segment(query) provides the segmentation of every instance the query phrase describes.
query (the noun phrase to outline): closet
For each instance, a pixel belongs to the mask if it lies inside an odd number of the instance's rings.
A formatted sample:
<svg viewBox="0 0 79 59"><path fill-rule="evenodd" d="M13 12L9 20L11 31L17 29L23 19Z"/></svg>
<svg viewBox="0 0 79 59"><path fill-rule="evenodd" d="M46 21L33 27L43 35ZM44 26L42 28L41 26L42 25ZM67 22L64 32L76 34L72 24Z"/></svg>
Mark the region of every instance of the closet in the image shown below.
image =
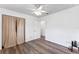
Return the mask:
<svg viewBox="0 0 79 59"><path fill-rule="evenodd" d="M3 29L2 34L2 46L3 48L7 48L15 46L19 44L20 44L24 43L25 39L25 19L23 18L13 16L3 15L2 16L2 31Z"/></svg>

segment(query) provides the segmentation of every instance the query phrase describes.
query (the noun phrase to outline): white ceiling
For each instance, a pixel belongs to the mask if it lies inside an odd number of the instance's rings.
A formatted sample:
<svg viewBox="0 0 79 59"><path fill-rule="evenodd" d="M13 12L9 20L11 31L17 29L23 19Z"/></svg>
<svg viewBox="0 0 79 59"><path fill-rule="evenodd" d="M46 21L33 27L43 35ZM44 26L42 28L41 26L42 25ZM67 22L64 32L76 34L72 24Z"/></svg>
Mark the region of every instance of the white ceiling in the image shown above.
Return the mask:
<svg viewBox="0 0 79 59"><path fill-rule="evenodd" d="M39 7L40 4L6 4L0 4L0 8L4 8L14 11L27 14L35 16L37 15L33 14L32 13L32 9L36 9L34 8ZM42 5L44 6L43 9L44 10L48 12L48 14L42 14L41 16L37 16L37 17L41 17L54 13L58 12L62 10L70 8L76 6L78 6L78 4L41 4Z"/></svg>

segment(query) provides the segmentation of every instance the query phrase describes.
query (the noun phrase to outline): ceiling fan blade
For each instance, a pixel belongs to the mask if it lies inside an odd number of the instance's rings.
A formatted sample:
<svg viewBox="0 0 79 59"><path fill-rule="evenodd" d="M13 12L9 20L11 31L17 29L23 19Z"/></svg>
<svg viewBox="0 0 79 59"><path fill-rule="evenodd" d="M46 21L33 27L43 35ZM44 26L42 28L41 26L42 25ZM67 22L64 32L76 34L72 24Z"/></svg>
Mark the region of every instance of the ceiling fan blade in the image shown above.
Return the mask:
<svg viewBox="0 0 79 59"><path fill-rule="evenodd" d="M36 10L36 8L33 4L31 5L26 5L28 6L22 5L25 6L25 9L32 11ZM27 7L27 8L26 9L26 7Z"/></svg>
<svg viewBox="0 0 79 59"><path fill-rule="evenodd" d="M49 14L47 13L49 12L43 10L43 11L40 12L44 13Z"/></svg>
<svg viewBox="0 0 79 59"><path fill-rule="evenodd" d="M41 6L37 9L41 10L43 7L44 6Z"/></svg>
<svg viewBox="0 0 79 59"><path fill-rule="evenodd" d="M32 9L32 11L35 11L37 9Z"/></svg>
<svg viewBox="0 0 79 59"><path fill-rule="evenodd" d="M36 10L37 9L26 8L26 10L32 11L32 12Z"/></svg>
<svg viewBox="0 0 79 59"><path fill-rule="evenodd" d="M40 12L45 12L43 13L47 12L43 10Z"/></svg>

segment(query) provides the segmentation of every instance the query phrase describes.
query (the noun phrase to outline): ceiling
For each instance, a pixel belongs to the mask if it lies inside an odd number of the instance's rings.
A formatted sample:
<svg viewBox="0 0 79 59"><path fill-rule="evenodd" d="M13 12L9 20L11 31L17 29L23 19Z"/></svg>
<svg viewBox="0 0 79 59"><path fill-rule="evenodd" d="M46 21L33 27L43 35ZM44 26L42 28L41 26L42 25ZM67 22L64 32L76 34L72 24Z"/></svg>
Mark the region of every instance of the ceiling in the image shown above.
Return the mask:
<svg viewBox="0 0 79 59"><path fill-rule="evenodd" d="M78 4L0 4L0 8L4 8L14 11L26 14L32 15L37 17L41 17L51 14L58 12L62 10L70 8L76 6L78 6ZM43 5L43 10L44 10L48 12L48 14L42 14L41 16L37 16L34 14L32 14L32 9L38 8L40 6L38 5Z"/></svg>

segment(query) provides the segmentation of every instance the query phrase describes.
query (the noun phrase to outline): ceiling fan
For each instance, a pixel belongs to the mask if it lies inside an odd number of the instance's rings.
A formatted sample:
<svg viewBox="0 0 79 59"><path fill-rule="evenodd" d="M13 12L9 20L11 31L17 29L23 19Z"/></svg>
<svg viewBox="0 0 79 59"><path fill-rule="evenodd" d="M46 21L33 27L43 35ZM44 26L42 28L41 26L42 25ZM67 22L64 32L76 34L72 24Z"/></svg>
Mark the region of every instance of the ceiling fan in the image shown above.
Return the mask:
<svg viewBox="0 0 79 59"><path fill-rule="evenodd" d="M32 14L34 14L38 16L42 15L43 14L48 14L48 12L44 10L43 9L43 5L39 5L39 7L34 6L37 8L33 9L32 10Z"/></svg>

